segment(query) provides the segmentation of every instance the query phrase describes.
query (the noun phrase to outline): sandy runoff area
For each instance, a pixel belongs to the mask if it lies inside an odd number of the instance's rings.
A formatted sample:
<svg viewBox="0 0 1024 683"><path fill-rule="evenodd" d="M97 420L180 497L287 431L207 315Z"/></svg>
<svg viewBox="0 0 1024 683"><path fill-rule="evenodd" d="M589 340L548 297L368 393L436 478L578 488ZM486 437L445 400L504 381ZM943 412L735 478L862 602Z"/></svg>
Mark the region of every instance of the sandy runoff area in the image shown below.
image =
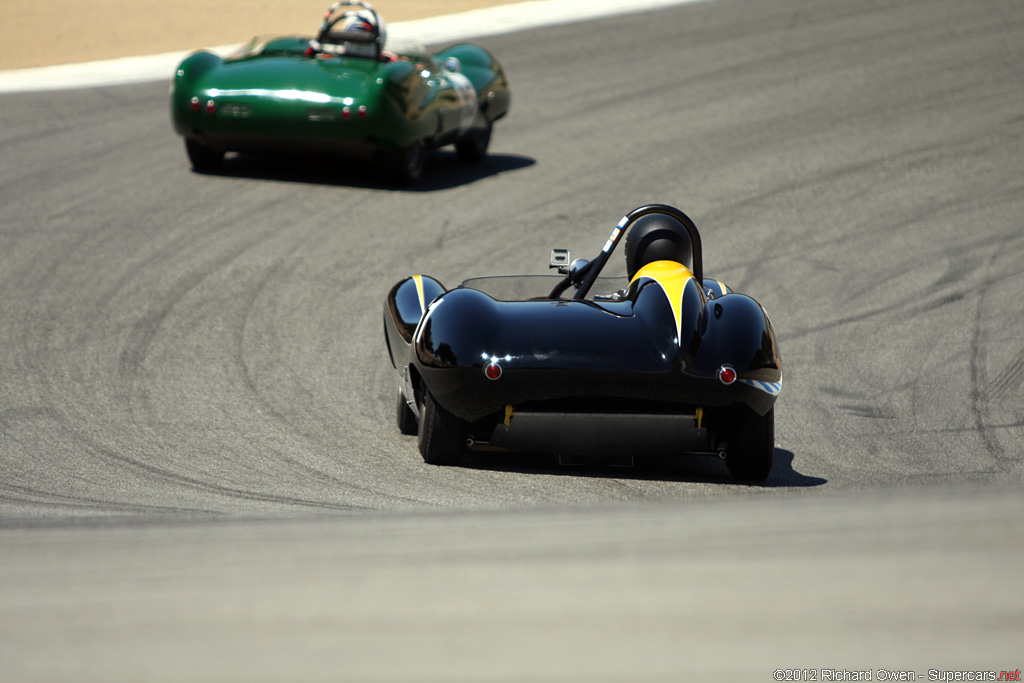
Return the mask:
<svg viewBox="0 0 1024 683"><path fill-rule="evenodd" d="M174 0L166 3L146 2L142 0L80 0L54 5L33 0L4 0L0 33L0 70L45 66L182 51L244 42L259 34L314 34L332 0ZM406 21L462 12L473 9L514 3L518 0L377 0L372 3L375 10L388 22Z"/></svg>

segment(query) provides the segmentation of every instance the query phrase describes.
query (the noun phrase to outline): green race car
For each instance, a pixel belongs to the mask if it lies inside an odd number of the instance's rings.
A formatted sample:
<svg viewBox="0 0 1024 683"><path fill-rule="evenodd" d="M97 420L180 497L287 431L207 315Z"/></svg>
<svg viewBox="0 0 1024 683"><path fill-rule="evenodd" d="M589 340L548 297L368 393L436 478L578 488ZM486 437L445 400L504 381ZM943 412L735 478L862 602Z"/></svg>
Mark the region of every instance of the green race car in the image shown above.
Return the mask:
<svg viewBox="0 0 1024 683"><path fill-rule="evenodd" d="M184 137L188 155L196 171L207 172L219 170L226 152L287 152L339 154L352 159L379 161L397 183L410 184L420 177L428 150L454 143L459 158L470 163L485 158L494 122L507 114L510 101L508 82L501 65L486 49L468 43L458 44L434 54L413 42L387 41L384 23L368 3L348 0L331 5L315 37L291 36L258 37L225 58L208 51L195 52L178 65L171 89L171 113L175 131Z"/></svg>

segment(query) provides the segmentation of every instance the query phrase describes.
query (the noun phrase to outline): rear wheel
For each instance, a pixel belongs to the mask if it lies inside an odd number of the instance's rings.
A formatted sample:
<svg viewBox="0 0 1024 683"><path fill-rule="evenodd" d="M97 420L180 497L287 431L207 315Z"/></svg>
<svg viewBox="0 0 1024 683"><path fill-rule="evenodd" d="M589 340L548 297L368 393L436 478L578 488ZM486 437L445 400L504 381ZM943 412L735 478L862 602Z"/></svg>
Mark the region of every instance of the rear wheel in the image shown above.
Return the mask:
<svg viewBox="0 0 1024 683"><path fill-rule="evenodd" d="M398 390L396 416L397 426L400 432L405 435L416 435L418 430L418 426L416 418L409 406L401 390Z"/></svg>
<svg viewBox="0 0 1024 683"><path fill-rule="evenodd" d="M186 139L186 151L194 169L200 172L207 172L216 171L221 168L224 156L224 152L207 146L192 139Z"/></svg>
<svg viewBox="0 0 1024 683"><path fill-rule="evenodd" d="M419 449L425 462L435 465L454 465L461 461L466 448L467 424L441 407L428 392L424 396L419 433Z"/></svg>
<svg viewBox="0 0 1024 683"><path fill-rule="evenodd" d="M761 481L767 478L772 467L774 454L774 408L763 416L759 416L749 407L741 405L732 409L729 414L727 431L728 441L726 456L726 464L733 477L740 480Z"/></svg>
<svg viewBox="0 0 1024 683"><path fill-rule="evenodd" d="M385 159L388 172L394 181L401 185L410 185L416 182L420 177L424 168L427 154L426 143L419 139L406 148L389 152Z"/></svg>
<svg viewBox="0 0 1024 683"><path fill-rule="evenodd" d="M489 122L486 127L472 132L455 143L456 151L459 159L464 162L476 163L482 161L486 156L492 132L493 123Z"/></svg>

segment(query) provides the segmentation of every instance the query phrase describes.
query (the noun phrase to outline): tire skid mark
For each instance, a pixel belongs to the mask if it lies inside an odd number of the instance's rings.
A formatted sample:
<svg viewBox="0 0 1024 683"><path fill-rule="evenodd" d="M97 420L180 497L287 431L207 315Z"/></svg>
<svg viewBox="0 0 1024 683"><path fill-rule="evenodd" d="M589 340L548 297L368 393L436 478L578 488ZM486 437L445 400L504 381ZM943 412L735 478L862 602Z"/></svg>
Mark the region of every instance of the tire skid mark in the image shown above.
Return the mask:
<svg viewBox="0 0 1024 683"><path fill-rule="evenodd" d="M203 264L200 272L180 278L176 286L163 294L164 304L146 313L136 320L118 357L113 396L124 393L124 401L132 424L144 424L135 411L136 399L146 394L135 389L140 380L139 376L154 339L159 335L162 325L184 298L207 278L237 259L247 251L262 243L261 239L251 240L212 263ZM136 459L120 455L93 442L69 426L71 422L64 417L60 430L105 456L105 460L118 462L162 479L207 491L257 500L343 509L354 507L324 504L281 496L248 495L242 490L206 483L190 477L184 477ZM96 317L102 317L113 301L144 273L166 260L168 253L178 253L183 246L202 242L202 237L223 230L223 224L208 227L200 236L181 234L121 274L104 296L90 301ZM40 363L40 359L53 357L39 354L39 349L47 347L46 338L51 337L57 323L42 325L37 323L23 328L22 344L26 366L45 388L45 395L54 396L63 393L57 384L66 381L61 377L54 376ZM54 257L52 252L40 252L33 260L37 265L22 271L34 278L42 271L42 282L55 282L65 259ZM83 253L88 245L97 241L96 233L78 233L67 246L61 248L61 253ZM39 408L32 411L35 415L52 415L58 411L53 408ZM277 231L272 225L263 229L263 238L273 236ZM250 211L259 212L260 206L251 206ZM288 458L288 462L298 464L294 459ZM123 386L128 388L122 392L117 389ZM335 479L334 484L346 484Z"/></svg>
<svg viewBox="0 0 1024 683"><path fill-rule="evenodd" d="M895 409L887 406L878 406L873 403L867 404L840 404L836 407L849 414L859 417L872 419L891 420L897 420L899 417Z"/></svg>
<svg viewBox="0 0 1024 683"><path fill-rule="evenodd" d="M51 313L46 299L57 280L58 269L69 260L68 256L80 253L81 245L90 239L91 235L75 231L71 237L49 251L39 251L30 258L27 264L14 273L18 290L29 292L30 309L40 312L27 322L20 321L11 338L21 350L11 356L20 372L15 380L24 384L26 396L22 400L34 401L37 405L5 410L0 419L3 436L17 440L19 433L12 423L24 421L56 422L61 410L54 405L53 397L65 392L56 387L51 366L58 354L54 349L54 334L61 326L59 313ZM6 469L11 466L5 453L0 461Z"/></svg>
<svg viewBox="0 0 1024 683"><path fill-rule="evenodd" d="M336 504L288 496L256 492L249 490L212 483L193 477L180 474L116 452L100 444L71 426L66 420L61 420L57 426L65 435L88 448L101 459L114 464L126 466L133 470L156 480L194 490L250 501L271 503L345 511L370 509L363 506Z"/></svg>
<svg viewBox="0 0 1024 683"><path fill-rule="evenodd" d="M976 427L972 424L968 424L963 426L951 426L931 428L924 428L917 430L917 433L924 434L974 434ZM1024 419L1010 422L988 422L987 427L991 430L1007 430L1019 428L1024 426Z"/></svg>
<svg viewBox="0 0 1024 683"><path fill-rule="evenodd" d="M234 359L239 368L245 388L260 414L268 416L287 431L298 435L305 439L314 439L316 436L305 433L299 428L268 399L258 386L246 357L245 344L247 327L251 317L250 312L255 309L256 302L274 279L290 271L295 266L284 267L284 263L304 246L315 238L311 235L302 240L295 240L293 246L276 259L272 267L268 269L251 290L242 310L242 325L234 333ZM321 482L340 486L346 489L366 493L378 493L366 487L359 486L330 474L319 468L282 453L278 453L278 461L291 466ZM308 388L305 394L312 399L316 398Z"/></svg>
<svg viewBox="0 0 1024 683"><path fill-rule="evenodd" d="M984 342L984 322L985 302L989 292L987 287L980 290L972 321L972 337L969 354L969 379L971 390L969 404L974 428L988 454L995 458L1007 470L1011 464L1012 457L1004 451L998 440L990 433L985 419L986 395L986 384L985 362L987 357L986 346ZM996 250L988 260L987 267L992 269L1001 252Z"/></svg>
<svg viewBox="0 0 1024 683"><path fill-rule="evenodd" d="M988 386L988 395L990 399L998 399L1002 398L1011 392L1019 388L1024 380L1024 349L1016 357Z"/></svg>
<svg viewBox="0 0 1024 683"><path fill-rule="evenodd" d="M989 270L994 257L988 257L986 268L961 268L954 264L959 259L966 258L965 253L952 246L947 252L950 266L935 282L922 290L908 293L900 305L878 307L839 318L824 321L820 324L778 333L781 338L800 338L821 332L891 314L900 318L928 313L962 301L977 293L982 295L992 287L1024 275L1024 268L1017 272L985 275L979 283L968 286L962 281L974 273ZM977 251L996 249L997 257L1006 247L1006 240L1004 236L995 235L981 241L972 242L971 249ZM913 268L920 263L920 255L915 255L913 259L898 265L893 271L900 274ZM887 287L890 280L882 278L871 278L878 284L851 300L869 296L876 287Z"/></svg>
<svg viewBox="0 0 1024 683"><path fill-rule="evenodd" d="M931 203L906 216L898 226L882 220L870 220L824 240L819 232L809 239L813 242L809 248L805 234L793 238L789 249L781 250L775 245L771 253L732 263L724 268L715 268L716 274L735 282L735 291L744 291L736 276L729 273L750 268L749 274L757 272L753 267L761 268L778 267L777 262L783 262L798 254L806 263L816 265L815 271L827 270L842 272L835 264L824 259L813 260L812 253L820 250L837 249L846 244L856 245L869 235L887 236L905 225L933 222L938 214L952 219L961 213L967 213L972 208L965 202L952 199L937 204ZM944 250L949 269L930 286L923 289L925 296L936 296L939 288L956 285L977 269L974 263L981 263L985 257L977 255L973 264L965 261L965 247L973 251L981 251L993 247L1005 247L1008 235L992 235L979 240L973 236L968 244L952 246ZM872 297L873 292L891 289L892 283L921 268L921 253L915 253L899 264L889 266L888 272L867 277L858 277L846 290L846 302ZM922 307L919 313L961 300L967 291L963 290L946 295L940 300ZM747 201L730 206L737 207Z"/></svg>
<svg viewBox="0 0 1024 683"><path fill-rule="evenodd" d="M236 260L243 254L261 243L264 238L271 236L277 232L276 225L263 228L257 239L248 241L234 248L226 254L209 263L205 263L191 277L180 279L170 292L164 295L164 304L144 315L134 326L120 355L118 370L118 375L131 386L148 355L151 346L162 325L180 301L212 275ZM131 273L122 278L120 289L133 279L136 273L145 270L153 263L163 261L164 254L162 250L155 253ZM193 243L199 242L194 238L184 234L178 241ZM217 225L208 229L205 234L219 232L225 226ZM263 206L271 206L277 200L269 200ZM258 212L261 207L252 207L252 212Z"/></svg>
<svg viewBox="0 0 1024 683"><path fill-rule="evenodd" d="M44 407L40 407L26 406L28 407L13 408L0 412L0 435L4 434L12 423L16 421L32 420L37 419L45 419L48 415L48 409Z"/></svg>
<svg viewBox="0 0 1024 683"><path fill-rule="evenodd" d="M264 243L262 238L246 245L218 261L203 276L176 289L167 304L142 320L135 328L143 333L137 336L136 344L129 346L122 355L121 369L133 385L138 380L137 376L151 344L164 320L170 315L172 309L205 278L239 258L248 251ZM277 450L274 460L315 476L316 480L333 484L351 490L366 492L363 488L329 475ZM240 356L236 356L236 362L240 363L245 385L255 397L259 398L259 394L245 365ZM267 402L259 401L278 422L288 425L288 421ZM276 502L287 502L292 499L256 496L252 499ZM263 285L280 269L281 259L262 280ZM274 229L265 230L263 238L273 237L278 231ZM329 508L348 509L354 506L322 505ZM208 490L219 491L223 488L210 484ZM288 253L294 253L301 245L295 245ZM125 353L134 349L135 354L129 357ZM140 396L133 388L132 396ZM252 298L258 297L259 287ZM304 505L313 503L298 501Z"/></svg>
<svg viewBox="0 0 1024 683"><path fill-rule="evenodd" d="M251 317L251 313L255 308L257 300L266 290L272 279L290 272L295 267L290 265L286 271L282 265L304 246L313 241L315 235L310 235L301 240L295 240L291 248L276 258L274 263L250 290L245 303L242 307L242 324L234 333L234 360L238 364L245 388L263 412L270 415L275 421L294 431L293 426L286 416L281 413L272 402L268 401L258 387L251 368L246 360L245 344L246 334Z"/></svg>
<svg viewBox="0 0 1024 683"><path fill-rule="evenodd" d="M170 514L209 514L206 510L176 506L156 505L112 501L108 499L104 499L63 494L36 488L11 484L0 484L0 501L43 506L55 506L66 509L80 509L93 510L101 508L119 512L163 513ZM0 520L0 527L5 525Z"/></svg>
<svg viewBox="0 0 1024 683"><path fill-rule="evenodd" d="M244 385L261 415L265 414L279 424L287 431L307 439L316 439L315 435L305 433L300 429L270 401L259 387L246 357L245 344L251 311L255 310L257 301L273 280L290 272L296 267L292 264L286 268L284 264L294 255L317 238L317 234L311 234L302 239L295 239L291 248L276 258L272 267L268 268L251 289L242 310L242 325L234 332L235 344L234 360L238 364ZM277 460L311 476L315 481L338 486L351 491L372 494L378 496L385 495L381 490L359 485L331 474L310 464L279 452ZM388 494L389 499L408 503L421 503L422 501L406 496ZM360 199L348 206L350 210L372 200ZM368 447L380 453L385 451L369 442ZM305 393L312 399L316 398L308 388Z"/></svg>
<svg viewBox="0 0 1024 683"><path fill-rule="evenodd" d="M14 411L16 416L48 419L58 433L63 434L70 442L80 444L98 459L117 466L122 466L154 479L205 492L253 501L321 508L335 510L357 510L368 509L361 506L335 504L287 496L257 493L237 488L214 484L167 470L131 457L120 454L89 437L73 426L67 418L53 409L33 409L4 412L4 418ZM177 512L210 512L205 510L175 506L152 505L68 494L62 494L5 482L0 484L0 491L15 491L23 496L35 494L44 497L53 504L78 507L102 507L123 510ZM0 500L15 501L13 497L0 494ZM44 504L36 499L30 499L32 503Z"/></svg>

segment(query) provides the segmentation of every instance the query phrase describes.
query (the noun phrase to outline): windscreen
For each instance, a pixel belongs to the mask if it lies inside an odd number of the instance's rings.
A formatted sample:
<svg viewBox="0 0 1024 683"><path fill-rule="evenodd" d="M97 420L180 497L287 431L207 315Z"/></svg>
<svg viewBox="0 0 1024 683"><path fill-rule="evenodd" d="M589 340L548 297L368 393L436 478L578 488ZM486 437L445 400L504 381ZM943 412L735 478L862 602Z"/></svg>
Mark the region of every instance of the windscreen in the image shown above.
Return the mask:
<svg viewBox="0 0 1024 683"><path fill-rule="evenodd" d="M468 279L458 286L478 290L497 300L504 301L518 301L547 298L554 287L564 278L560 275L524 275L520 276L494 276ZM600 295L608 295L627 287L629 281L624 277L598 277L587 298L593 298ZM574 289L570 287L560 298L567 299L572 298Z"/></svg>

